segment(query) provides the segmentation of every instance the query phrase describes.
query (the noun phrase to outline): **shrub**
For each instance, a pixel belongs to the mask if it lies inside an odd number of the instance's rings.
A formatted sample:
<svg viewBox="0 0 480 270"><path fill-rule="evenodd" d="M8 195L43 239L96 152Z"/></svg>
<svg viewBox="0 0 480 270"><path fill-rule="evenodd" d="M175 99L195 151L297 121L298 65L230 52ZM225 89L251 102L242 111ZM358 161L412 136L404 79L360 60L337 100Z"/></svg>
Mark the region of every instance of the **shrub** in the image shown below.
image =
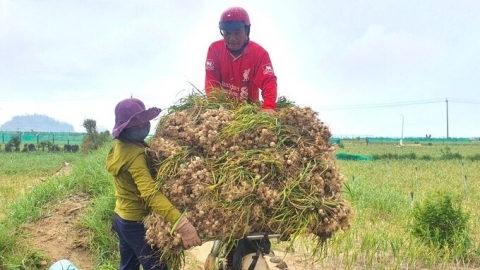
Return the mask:
<svg viewBox="0 0 480 270"><path fill-rule="evenodd" d="M36 151L36 147L33 143L27 144L28 143L24 144L24 146L22 150L22 152L27 152Z"/></svg>
<svg viewBox="0 0 480 270"><path fill-rule="evenodd" d="M426 244L431 246L441 251L447 251L461 257L465 256L470 245L470 241L468 233L468 222L469 216L461 208L461 198L442 192L437 192L427 197L422 203L415 205L412 213L413 217L410 229L412 234Z"/></svg>
<svg viewBox="0 0 480 270"><path fill-rule="evenodd" d="M470 159L472 161L480 161L480 154L476 154L472 156L467 157L469 158L467 159Z"/></svg>
<svg viewBox="0 0 480 270"><path fill-rule="evenodd" d="M461 154L457 152L458 153L452 153L451 149L448 147L446 147L445 150L441 150L442 156L441 154L441 159L446 160L450 160L459 159L459 160L463 158Z"/></svg>
<svg viewBox="0 0 480 270"><path fill-rule="evenodd" d="M416 153L412 152L408 154L405 154L403 158L406 159L410 159L415 160L417 157Z"/></svg>
<svg viewBox="0 0 480 270"><path fill-rule="evenodd" d="M384 159L399 160L403 159L405 160L409 160L409 159L413 160L417 159L417 155L413 152L406 154L388 153L375 155L375 158L378 159Z"/></svg>
<svg viewBox="0 0 480 270"><path fill-rule="evenodd" d="M425 160L430 161L428 160L433 160L433 157L429 155L423 155L419 158L422 160Z"/></svg>

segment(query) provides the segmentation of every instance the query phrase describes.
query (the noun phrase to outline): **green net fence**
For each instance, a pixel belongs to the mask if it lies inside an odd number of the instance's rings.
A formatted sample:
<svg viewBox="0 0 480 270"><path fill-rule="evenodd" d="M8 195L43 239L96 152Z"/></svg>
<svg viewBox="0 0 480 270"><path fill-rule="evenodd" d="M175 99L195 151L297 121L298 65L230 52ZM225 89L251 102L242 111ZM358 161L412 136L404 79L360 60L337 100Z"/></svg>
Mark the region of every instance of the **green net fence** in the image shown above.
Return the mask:
<svg viewBox="0 0 480 270"><path fill-rule="evenodd" d="M362 155L358 154L342 153L336 153L335 156L337 159L344 160L353 160L366 161L370 161L375 160L375 157L372 155Z"/></svg>
<svg viewBox="0 0 480 270"><path fill-rule="evenodd" d="M469 138L437 138L415 137L407 137L402 139L400 138L377 137L372 138L369 137L365 139L368 140L368 143L400 143L401 139L403 144L427 144L450 143L468 143L472 140Z"/></svg>
<svg viewBox="0 0 480 270"><path fill-rule="evenodd" d="M444 143L453 144L457 143L460 144L465 143L469 143L476 140L472 138L437 138L415 137L408 137L401 139L402 138L382 137L359 137L355 138L330 138L330 144L339 144L346 141L370 144L400 144L400 139L403 144L446 144Z"/></svg>
<svg viewBox="0 0 480 270"><path fill-rule="evenodd" d="M80 133L58 132L0 132L0 139L1 139L0 143L5 144L9 142L14 136L18 136L22 144L26 143L30 143L37 144L41 142L46 141L50 142L54 144L62 145L69 144L81 144L85 133Z"/></svg>

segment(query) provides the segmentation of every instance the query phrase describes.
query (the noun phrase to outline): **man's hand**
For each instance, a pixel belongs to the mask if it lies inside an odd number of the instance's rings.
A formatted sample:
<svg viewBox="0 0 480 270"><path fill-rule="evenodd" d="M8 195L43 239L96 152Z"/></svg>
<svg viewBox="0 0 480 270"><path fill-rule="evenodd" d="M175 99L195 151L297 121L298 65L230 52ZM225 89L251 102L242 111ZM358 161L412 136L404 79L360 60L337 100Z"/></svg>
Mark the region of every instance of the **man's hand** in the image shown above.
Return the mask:
<svg viewBox="0 0 480 270"><path fill-rule="evenodd" d="M261 110L262 113L266 113L272 115L273 115L277 112L273 109L269 109L263 108Z"/></svg>
<svg viewBox="0 0 480 270"><path fill-rule="evenodd" d="M180 221L177 226L176 231L180 234L184 248L187 249L194 246L198 246L202 244L197 232L197 230L193 226L188 220L186 217L182 217Z"/></svg>

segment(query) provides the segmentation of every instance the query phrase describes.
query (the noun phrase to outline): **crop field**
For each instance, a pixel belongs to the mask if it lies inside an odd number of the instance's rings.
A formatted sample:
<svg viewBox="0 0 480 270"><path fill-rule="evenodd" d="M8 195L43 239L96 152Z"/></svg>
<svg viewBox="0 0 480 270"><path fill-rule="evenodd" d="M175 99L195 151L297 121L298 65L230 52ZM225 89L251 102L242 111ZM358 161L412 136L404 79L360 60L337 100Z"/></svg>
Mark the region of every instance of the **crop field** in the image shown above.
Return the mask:
<svg viewBox="0 0 480 270"><path fill-rule="evenodd" d="M338 160L337 163L343 173L348 179L344 195L352 205L356 212L350 231L338 234L331 243L330 255L336 254L338 258L344 258L344 264L355 268L376 269L421 269L425 268L436 269L474 269L478 268L478 245L480 238L480 229L478 204L480 197L480 162L476 158L480 153L480 143L446 145L442 144L421 146L401 147L390 144L374 145L351 141L344 144L337 152L343 152L390 157L373 161L352 161ZM436 253L413 239L407 229L410 222L413 207L437 191L444 191L462 199L462 208L470 214L469 224L471 241L470 257L463 261L453 259L455 251L451 250L445 254ZM417 157L410 159L404 157Z"/></svg>
<svg viewBox="0 0 480 270"><path fill-rule="evenodd" d="M295 262L304 264L303 269L480 269L480 212L478 205L480 198L480 143L476 142L457 144L440 143L425 145L408 145L401 147L395 144L366 144L364 140L342 140L336 152L343 153L375 156L375 160L337 160L336 164L346 179L342 195L352 207L355 214L349 230L336 232L327 242L324 250L312 257L312 240L306 235L300 245L289 246L288 242L274 243L273 249L286 252L290 250L296 257ZM109 224L112 202L111 180L104 170L104 160L109 148L105 147L89 155L66 153L0 153L0 202L2 206L0 213L0 269L45 269L40 266L34 267L35 263L28 264L29 260L48 259L48 255L31 247L23 249L17 247L24 243L20 236L10 233L23 223L31 222L41 217L48 203L72 194L82 192L90 194L93 202L86 211L87 215L81 226L91 231L86 240L97 265L93 269L115 269L119 255L110 250L115 248L115 238L110 242L104 238L111 237ZM468 215L468 245L451 247L440 250L421 241L410 232L414 209L437 192L443 192L460 199L461 210ZM52 176L65 162L73 163L73 170L70 176L57 179ZM29 201L33 200L40 201L38 197L45 198L40 205ZM29 212L27 215L20 213L19 209ZM199 269L192 266L184 269ZM29 194L36 189L35 195Z"/></svg>
<svg viewBox="0 0 480 270"><path fill-rule="evenodd" d="M68 153L54 153L41 151L29 153L7 153L0 150L0 205L6 206L20 196L21 196L35 185L44 181L50 176L60 169L64 163L71 163L81 158L80 154ZM0 217L4 217L5 213L8 210L5 206L0 209Z"/></svg>

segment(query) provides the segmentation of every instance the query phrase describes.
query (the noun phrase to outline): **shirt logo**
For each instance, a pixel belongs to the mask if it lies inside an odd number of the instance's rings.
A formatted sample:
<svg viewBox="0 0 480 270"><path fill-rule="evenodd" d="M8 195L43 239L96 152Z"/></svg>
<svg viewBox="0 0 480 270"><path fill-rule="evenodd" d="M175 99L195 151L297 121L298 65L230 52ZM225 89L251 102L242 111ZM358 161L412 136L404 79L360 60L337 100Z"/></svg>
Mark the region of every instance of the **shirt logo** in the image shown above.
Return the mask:
<svg viewBox="0 0 480 270"><path fill-rule="evenodd" d="M246 69L245 71L244 69L243 76L243 81L248 81L249 79L249 77L250 69Z"/></svg>
<svg viewBox="0 0 480 270"><path fill-rule="evenodd" d="M273 68L271 64L267 64L262 66L264 76L265 75L273 75L274 73Z"/></svg>
<svg viewBox="0 0 480 270"><path fill-rule="evenodd" d="M205 69L208 70L214 70L214 61L210 59L208 59L206 60Z"/></svg>

